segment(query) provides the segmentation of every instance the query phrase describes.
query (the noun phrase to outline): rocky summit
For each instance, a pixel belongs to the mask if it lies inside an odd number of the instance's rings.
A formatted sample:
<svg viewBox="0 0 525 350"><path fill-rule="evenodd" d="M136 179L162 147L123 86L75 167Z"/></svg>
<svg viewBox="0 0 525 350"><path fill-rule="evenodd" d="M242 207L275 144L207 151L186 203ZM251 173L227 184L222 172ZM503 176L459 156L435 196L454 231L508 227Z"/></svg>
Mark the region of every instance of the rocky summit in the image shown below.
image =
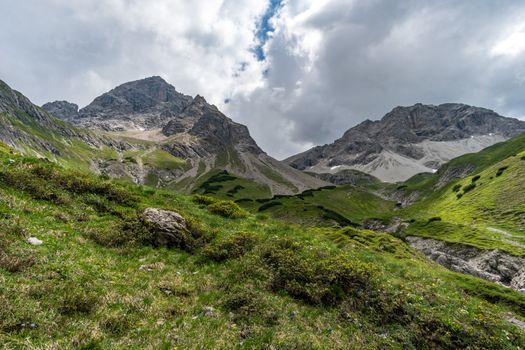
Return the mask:
<svg viewBox="0 0 525 350"><path fill-rule="evenodd" d="M205 98L199 95L192 97L181 93L159 76L155 76L122 84L96 98L87 106L79 110L76 105L65 101L48 103L42 106L47 111L79 128L103 133L105 137L130 144L130 146L118 151L119 155L115 158L106 159L96 158L91 165L92 170L113 177L123 177L132 178L135 182L160 186L175 186L182 190L193 190L196 183L204 181L207 176L224 170L236 176L250 180L268 187L273 194L290 194L326 185L324 181L315 178L294 169L270 157L261 150L251 136L246 126L237 123L226 116L215 106L207 102ZM172 163L169 169L160 169L147 160L155 153L160 164Z"/></svg>
<svg viewBox="0 0 525 350"><path fill-rule="evenodd" d="M448 103L437 106L418 104L408 107L396 107L380 120L375 121L367 120L345 132L343 136L331 144L316 147L303 153L291 157L285 160L291 167L318 173L334 173L346 169L355 169L371 174L384 181L393 182L405 180L418 173L435 171L444 163L463 154L476 152L495 143L500 142L525 131L525 121L504 117L491 110L462 104Z"/></svg>

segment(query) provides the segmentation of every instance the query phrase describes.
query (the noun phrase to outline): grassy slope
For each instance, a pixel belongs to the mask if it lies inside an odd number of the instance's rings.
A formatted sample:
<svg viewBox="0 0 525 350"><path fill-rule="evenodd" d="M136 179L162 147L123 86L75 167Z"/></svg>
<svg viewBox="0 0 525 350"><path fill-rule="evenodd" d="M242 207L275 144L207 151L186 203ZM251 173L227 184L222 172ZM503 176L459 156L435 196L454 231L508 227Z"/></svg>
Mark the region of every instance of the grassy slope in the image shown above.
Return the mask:
<svg viewBox="0 0 525 350"><path fill-rule="evenodd" d="M238 219L222 218L193 203L190 197L141 187L112 185L92 176L63 171L48 163L20 158L11 154L2 146L0 150L0 305L0 344L7 349L30 348L137 349L258 348L305 349L420 348L516 348L525 341L524 333L502 320L502 313L510 310L525 317L525 296L473 278L460 276L428 262L393 237L368 231L306 228L270 220L261 215ZM176 210L199 225L202 231L212 233L216 237L205 247L189 251L154 247L142 242L140 234L122 230L143 208L152 206ZM205 257L240 232L250 232L256 244L242 256L231 256L227 261L215 262ZM45 241L42 246L30 246L25 241L31 235ZM332 302L316 301L318 293L332 294ZM211 317L203 315L203 309L209 306L215 308ZM333 256L338 256L342 264L329 265ZM497 305L490 304L473 294L496 301Z"/></svg>
<svg viewBox="0 0 525 350"><path fill-rule="evenodd" d="M265 213L270 213L274 217L297 223L313 225L332 225L339 220L333 215L338 215L356 224L361 224L365 219L370 218L386 219L391 216L395 203L384 200L363 189L349 185L333 188L328 188L316 190L309 190L300 195L295 196L279 197L258 207L258 210ZM272 207L268 203L274 203Z"/></svg>
<svg viewBox="0 0 525 350"><path fill-rule="evenodd" d="M118 162L120 167L125 167L127 163L143 164L161 171L170 171L176 169L181 169L187 166L185 161L157 148L154 143L141 140L122 137L127 143L133 144L140 149L127 151L122 154L122 164L119 160L120 156L114 148L103 146L99 148L90 145L80 138L73 137L69 138L61 136L53 130L42 126L30 116L22 111L18 111L16 116L5 113L0 114L2 124L11 124L34 140L34 143L22 145L25 154L48 158L67 168L89 170L93 161L100 160L110 163ZM73 131L77 129L59 119L49 116L57 127ZM39 140L50 144L59 151L59 156L41 147ZM146 176L146 182L153 184L159 182L154 171ZM89 130L82 129L82 133L91 134ZM131 181L131 179L122 179L126 181Z"/></svg>
<svg viewBox="0 0 525 350"><path fill-rule="evenodd" d="M271 191L267 186L248 179L244 179L229 173L223 170L215 170L217 171L212 171L199 178L196 183L194 193L198 193L206 195L212 195L217 198L234 200L234 201L246 199L250 199L250 201L271 196Z"/></svg>
<svg viewBox="0 0 525 350"><path fill-rule="evenodd" d="M467 155L453 160L447 167L465 164L476 164L476 170L468 177L452 182L439 191L430 192L428 185L435 183L435 178L427 179L425 187L418 186L428 193L425 198L407 209L402 213L405 217L418 220L408 230L408 234L413 234L440 239L452 242L467 243L481 248L490 249L498 248L516 255L525 255L525 159L525 135L521 135L509 141L498 144L476 154ZM443 220L427 223L428 218L438 217ZM465 192L465 188L472 187L476 184L472 190Z"/></svg>

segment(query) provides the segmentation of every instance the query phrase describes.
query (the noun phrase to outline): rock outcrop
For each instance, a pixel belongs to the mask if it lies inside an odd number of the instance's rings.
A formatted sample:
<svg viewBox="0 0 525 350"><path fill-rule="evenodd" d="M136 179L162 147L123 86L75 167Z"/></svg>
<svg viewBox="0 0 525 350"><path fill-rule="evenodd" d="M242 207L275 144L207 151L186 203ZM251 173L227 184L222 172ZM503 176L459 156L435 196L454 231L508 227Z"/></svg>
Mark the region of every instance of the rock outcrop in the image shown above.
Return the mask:
<svg viewBox="0 0 525 350"><path fill-rule="evenodd" d="M203 236L201 232L193 228L179 213L172 211L164 210L156 208L148 208L143 211L141 218L144 226L149 233L150 237L148 237L149 241L156 246L175 247L185 250L191 250L199 246L199 242Z"/></svg>
<svg viewBox="0 0 525 350"><path fill-rule="evenodd" d="M499 250L483 250L470 246L462 244L454 244L432 239L410 236L405 239L411 246L421 252L430 259L440 264L453 271L468 274L488 280L493 282L497 282L514 289L525 293L525 257L516 257Z"/></svg>
<svg viewBox="0 0 525 350"><path fill-rule="evenodd" d="M47 103L42 106L42 108L57 117L64 120L73 119L78 117L79 113L78 114L79 108L77 104L71 103L67 101L56 101Z"/></svg>
<svg viewBox="0 0 525 350"><path fill-rule="evenodd" d="M433 172L445 162L466 153L476 152L497 142L503 141L525 131L525 122L516 119L503 117L488 109L459 104L448 103L437 106L417 104L409 107L397 107L378 121L367 120L345 132L343 136L332 144L316 147L308 151L291 157L285 160L291 166L301 170L322 173L336 173L344 169L356 169L373 175L381 180L391 182L403 181L420 172Z"/></svg>

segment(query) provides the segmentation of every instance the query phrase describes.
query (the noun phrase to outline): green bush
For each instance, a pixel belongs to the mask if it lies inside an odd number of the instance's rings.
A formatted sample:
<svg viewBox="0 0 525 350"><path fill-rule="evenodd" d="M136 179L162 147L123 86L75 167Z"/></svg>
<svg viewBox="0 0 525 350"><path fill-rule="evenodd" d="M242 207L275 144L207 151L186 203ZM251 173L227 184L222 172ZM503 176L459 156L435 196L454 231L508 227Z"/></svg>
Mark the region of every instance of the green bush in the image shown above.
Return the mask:
<svg viewBox="0 0 525 350"><path fill-rule="evenodd" d="M477 175L473 177L472 180L473 183L480 179L481 177L481 175Z"/></svg>
<svg viewBox="0 0 525 350"><path fill-rule="evenodd" d="M266 302L262 293L257 291L253 285L248 284L244 286L236 286L226 291L226 296L223 302L223 307L234 315L233 320L236 322L249 322L255 319L262 319L262 321L268 325L272 325L277 324L278 316Z"/></svg>
<svg viewBox="0 0 525 350"><path fill-rule="evenodd" d="M505 167L501 167L497 170L496 177L497 177L501 176L506 169L508 169L509 166L503 166Z"/></svg>
<svg viewBox="0 0 525 350"><path fill-rule="evenodd" d="M219 200L213 197L197 194L195 195L194 195L192 199L194 203L208 205L216 203Z"/></svg>
<svg viewBox="0 0 525 350"><path fill-rule="evenodd" d="M461 184L457 184L453 186L452 190L453 192L457 192L461 189L462 185Z"/></svg>
<svg viewBox="0 0 525 350"><path fill-rule="evenodd" d="M263 204L258 208L258 212L261 212L270 209L270 208L283 205L282 202L276 201L271 201Z"/></svg>
<svg viewBox="0 0 525 350"><path fill-rule="evenodd" d="M217 241L207 246L203 251L203 255L209 259L219 262L231 259L239 258L252 249L257 242L257 236L250 232L239 232L219 241Z"/></svg>
<svg viewBox="0 0 525 350"><path fill-rule="evenodd" d="M269 243L262 251L260 256L265 266L270 272L270 288L275 291L283 291L296 298L312 304L319 304L334 305L349 297L358 297L374 288L377 281L377 270L371 265L355 261L345 255L331 256L318 251L309 256L298 243L288 239L281 239Z"/></svg>
<svg viewBox="0 0 525 350"><path fill-rule="evenodd" d="M97 195L103 197L107 200L120 204L130 206L135 206L139 199L132 193L123 187L115 185L108 181L103 181L96 177L86 173L64 170L55 165L32 159L26 159L22 162L16 163L0 172L0 181L9 186L23 191L29 194L33 199L50 201L57 204L68 204L70 195Z"/></svg>
<svg viewBox="0 0 525 350"><path fill-rule="evenodd" d="M432 217L428 219L427 223L430 223L438 221L442 221L442 218L440 217Z"/></svg>
<svg viewBox="0 0 525 350"><path fill-rule="evenodd" d="M220 200L208 206L209 211L215 214L228 218L243 218L248 216L248 213L239 206L239 205L232 201Z"/></svg>
<svg viewBox="0 0 525 350"><path fill-rule="evenodd" d="M476 188L476 183L471 183L463 187L463 193L465 194L471 191Z"/></svg>

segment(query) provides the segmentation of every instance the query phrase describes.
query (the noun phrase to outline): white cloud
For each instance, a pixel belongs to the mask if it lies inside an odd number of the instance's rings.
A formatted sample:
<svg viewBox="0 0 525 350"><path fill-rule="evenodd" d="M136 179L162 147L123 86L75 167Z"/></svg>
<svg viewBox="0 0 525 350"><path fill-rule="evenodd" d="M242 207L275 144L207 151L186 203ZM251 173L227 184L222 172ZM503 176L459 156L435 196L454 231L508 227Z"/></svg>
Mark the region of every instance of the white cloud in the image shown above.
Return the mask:
<svg viewBox="0 0 525 350"><path fill-rule="evenodd" d="M518 31L511 34L499 42L491 49L491 53L496 56L509 56L513 58L519 55L525 51L525 31Z"/></svg>

